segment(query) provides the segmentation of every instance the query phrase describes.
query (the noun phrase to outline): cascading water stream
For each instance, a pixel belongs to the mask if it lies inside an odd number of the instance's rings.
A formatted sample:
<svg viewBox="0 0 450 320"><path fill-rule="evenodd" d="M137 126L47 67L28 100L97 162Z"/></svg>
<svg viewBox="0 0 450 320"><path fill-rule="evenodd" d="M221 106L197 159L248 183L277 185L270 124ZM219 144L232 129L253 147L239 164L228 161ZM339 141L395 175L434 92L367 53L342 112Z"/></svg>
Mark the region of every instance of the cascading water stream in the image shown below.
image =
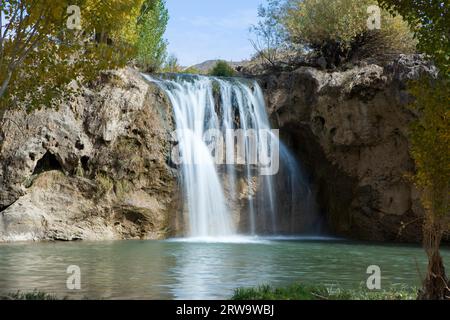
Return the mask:
<svg viewBox="0 0 450 320"><path fill-rule="evenodd" d="M254 235L258 233L258 225L264 225L261 221L266 221L264 229L265 233L277 234L277 180L275 174L261 174L259 157L272 155L270 165L274 166L274 159L281 161L285 168L283 172L288 177L281 177L290 183L291 188L282 192L298 192L299 182L302 178L294 158L271 130L266 111L263 93L256 81L198 76L179 75L166 79L156 79L144 74L146 79L157 84L165 91L173 107L176 126L176 136L180 158L180 164L188 214L188 236L196 238L218 238L236 235L239 230L243 233ZM244 230L238 223L232 207L241 200L243 192L246 198L248 222ZM210 135L211 130L220 133L224 146L222 155L217 147L218 136ZM240 146L236 146L236 133L239 129L245 134ZM242 192L242 180L247 185ZM213 139L216 147L210 148ZM224 160L218 163L217 159Z"/></svg>

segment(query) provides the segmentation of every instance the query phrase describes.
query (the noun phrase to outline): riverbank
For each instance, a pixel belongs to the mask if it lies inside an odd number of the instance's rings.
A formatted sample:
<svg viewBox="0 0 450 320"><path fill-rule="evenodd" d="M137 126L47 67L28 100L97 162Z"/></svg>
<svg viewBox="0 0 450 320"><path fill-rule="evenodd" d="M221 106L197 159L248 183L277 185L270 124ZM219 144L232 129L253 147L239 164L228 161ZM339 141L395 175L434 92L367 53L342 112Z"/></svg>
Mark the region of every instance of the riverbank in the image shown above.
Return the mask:
<svg viewBox="0 0 450 320"><path fill-rule="evenodd" d="M260 286L255 288L237 288L231 300L416 300L418 289L410 287L391 288L387 290L374 291L370 291L364 288L352 290L339 288L330 288L318 286L306 286L299 284L293 284L292 286L277 288L267 285Z"/></svg>
<svg viewBox="0 0 450 320"><path fill-rule="evenodd" d="M339 288L334 288L306 286L299 284L295 284L287 287L277 288L266 285L255 288L240 288L236 289L234 294L230 300L416 300L418 289L410 287L392 288L388 290L372 291L362 288L358 290L351 290ZM22 292L10 293L4 296L0 296L0 300L65 300L69 297L59 297L55 295L35 290L31 292Z"/></svg>
<svg viewBox="0 0 450 320"><path fill-rule="evenodd" d="M65 300L66 298L61 299L54 295L39 291L35 290L31 292L24 292L18 291L14 293L10 293L5 295L0 295L0 300L37 300L41 301L48 300Z"/></svg>

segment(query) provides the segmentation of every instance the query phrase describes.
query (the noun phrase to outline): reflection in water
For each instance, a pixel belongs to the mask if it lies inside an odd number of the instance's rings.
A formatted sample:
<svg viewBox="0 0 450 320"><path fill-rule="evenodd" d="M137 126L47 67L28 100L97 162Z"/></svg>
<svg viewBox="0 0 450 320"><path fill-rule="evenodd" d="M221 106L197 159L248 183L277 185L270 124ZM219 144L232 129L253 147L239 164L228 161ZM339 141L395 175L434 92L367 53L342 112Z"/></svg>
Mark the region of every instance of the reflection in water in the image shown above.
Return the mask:
<svg viewBox="0 0 450 320"><path fill-rule="evenodd" d="M171 274L175 280L174 286L171 290L177 299L216 299L223 298L223 292L231 292L235 289L237 285L246 284L261 284L267 282L267 276L275 272L277 256L276 252L264 251L264 250L252 252L247 246L232 244L191 244L178 252L176 260L176 267L171 270Z"/></svg>
<svg viewBox="0 0 450 320"><path fill-rule="evenodd" d="M359 288L367 279L366 270L369 265L380 265L382 272L382 285L385 289L392 285L420 285L419 270L424 275L426 264L425 254L421 248L408 246L379 246L338 241L301 241L291 238L281 239L274 238L261 240L257 239L243 243L208 243L177 241L129 241L86 243L56 243L0 244L0 295L12 292L38 290L69 298L144 299L228 299L236 287L251 287L263 284L282 286L297 281L308 284L334 285L347 288ZM67 269L68 265L78 265L81 269L82 291L70 291L66 289ZM450 261L450 250L444 248L443 255L448 265Z"/></svg>

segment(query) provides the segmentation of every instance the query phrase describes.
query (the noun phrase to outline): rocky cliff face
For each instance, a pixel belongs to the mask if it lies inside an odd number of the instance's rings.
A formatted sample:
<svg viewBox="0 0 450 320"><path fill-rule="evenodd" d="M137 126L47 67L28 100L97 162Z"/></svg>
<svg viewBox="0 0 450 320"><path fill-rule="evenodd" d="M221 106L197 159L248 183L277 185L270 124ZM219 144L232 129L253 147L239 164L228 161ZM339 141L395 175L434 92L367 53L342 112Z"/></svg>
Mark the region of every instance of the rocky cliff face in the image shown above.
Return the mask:
<svg viewBox="0 0 450 320"><path fill-rule="evenodd" d="M407 56L403 55L385 67L374 65L359 66L344 72L331 73L307 67L303 67L293 72L278 74L264 77L261 81L267 95L268 107L274 124L295 151L311 176L326 224L333 233L358 239L388 241L418 241L421 234L423 210L420 204L418 193L408 178L415 170L414 163L410 156L407 136L408 125L417 116L408 109L407 104L411 98L406 91L407 80L418 78L420 74L434 74L437 70L417 56Z"/></svg>
<svg viewBox="0 0 450 320"><path fill-rule="evenodd" d="M48 109L36 111L28 115L21 111L7 112L0 124L0 241L26 240L127 239L137 238L152 239L164 237L171 231L177 206L178 189L176 181L176 172L168 166L169 134L173 129L170 105L161 91L145 82L137 72L128 69L123 71L106 73L90 88L82 88L82 94L60 105L58 110Z"/></svg>
<svg viewBox="0 0 450 320"><path fill-rule="evenodd" d="M183 232L182 203L175 169L169 166L170 144L169 134L174 129L170 104L161 90L145 81L135 70L127 69L115 72L108 72L79 95L59 105L59 110L45 109L27 114L21 111L7 112L0 122L0 241L28 240L127 239L156 239ZM416 169L410 156L407 136L408 126L417 116L406 107L411 98L406 91L406 81L418 78L420 74L434 74L436 70L417 56L401 56L387 66L369 65L355 67L346 71L333 73L306 67L290 72L269 75L259 79L266 94L270 116L275 128L280 128L281 136L294 151L310 177L326 229L332 233L357 239L388 241L419 241L423 214L418 194L408 177ZM300 224L297 220L290 219L286 224Z"/></svg>

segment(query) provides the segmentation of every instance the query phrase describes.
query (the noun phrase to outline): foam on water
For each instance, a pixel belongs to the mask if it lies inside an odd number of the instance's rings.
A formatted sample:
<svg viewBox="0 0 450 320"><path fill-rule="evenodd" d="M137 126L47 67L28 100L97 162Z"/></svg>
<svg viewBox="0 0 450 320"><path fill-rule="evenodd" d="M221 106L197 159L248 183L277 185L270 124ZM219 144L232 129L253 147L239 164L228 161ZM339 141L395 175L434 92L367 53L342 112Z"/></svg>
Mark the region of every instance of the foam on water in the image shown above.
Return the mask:
<svg viewBox="0 0 450 320"><path fill-rule="evenodd" d="M210 244L219 243L224 244L228 243L233 244L269 244L271 241L262 237L254 236L246 236L234 235L236 236L220 237L200 237L178 238L174 238L166 240L168 242L196 243L201 243Z"/></svg>

